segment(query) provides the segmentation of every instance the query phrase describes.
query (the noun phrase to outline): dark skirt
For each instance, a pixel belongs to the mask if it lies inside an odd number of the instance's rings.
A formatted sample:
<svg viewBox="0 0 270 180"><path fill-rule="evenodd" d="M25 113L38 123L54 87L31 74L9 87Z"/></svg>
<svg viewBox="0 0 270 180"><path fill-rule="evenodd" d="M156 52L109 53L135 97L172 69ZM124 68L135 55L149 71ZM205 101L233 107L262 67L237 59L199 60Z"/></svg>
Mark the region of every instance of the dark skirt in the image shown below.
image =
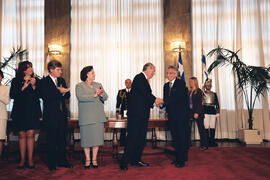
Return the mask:
<svg viewBox="0 0 270 180"><path fill-rule="evenodd" d="M35 130L40 128L40 123L41 111L39 101L35 101L37 102L32 102L32 104L28 102L26 102L24 106L18 106L18 105L14 103L13 109L12 112L11 117L13 121L13 127L15 131L20 131Z"/></svg>

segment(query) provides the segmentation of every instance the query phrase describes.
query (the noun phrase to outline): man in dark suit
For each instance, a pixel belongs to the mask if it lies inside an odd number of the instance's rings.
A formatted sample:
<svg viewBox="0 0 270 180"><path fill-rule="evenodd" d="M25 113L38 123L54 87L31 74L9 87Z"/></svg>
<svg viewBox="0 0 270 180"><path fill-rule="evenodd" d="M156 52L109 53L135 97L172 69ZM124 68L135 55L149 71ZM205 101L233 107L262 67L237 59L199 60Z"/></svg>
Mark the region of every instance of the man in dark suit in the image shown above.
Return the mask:
<svg viewBox="0 0 270 180"><path fill-rule="evenodd" d="M125 83L126 88L124 89L119 90L117 95L116 112L116 117L118 120L120 115L122 119L126 119L127 118L128 102L129 97L132 83L131 79L127 79L126 78ZM121 129L120 136L120 146L124 146L126 141L126 129Z"/></svg>
<svg viewBox="0 0 270 180"><path fill-rule="evenodd" d="M48 167L50 171L56 170L56 164L60 167L70 168L73 166L68 163L66 156L66 139L67 117L67 110L65 102L65 99L69 99L70 95L69 88L67 88L65 80L61 78L62 72L62 65L58 60L53 60L48 63L48 69L49 75L43 78L41 84L41 91L43 102L44 107L43 114L43 119L47 129L48 156ZM57 149L58 147L58 153Z"/></svg>
<svg viewBox="0 0 270 180"><path fill-rule="evenodd" d="M176 160L171 163L177 167L184 167L185 163L188 159L189 139L189 118L188 97L188 93L185 82L184 80L177 79L177 68L173 66L169 66L167 72L167 78L170 81L164 84L164 105L168 114L168 118L169 126L173 140L176 152Z"/></svg>
<svg viewBox="0 0 270 180"><path fill-rule="evenodd" d="M122 159L120 165L121 170L128 170L127 164L130 163L134 166L148 166L150 165L141 161L141 157L146 141L146 136L148 124L150 113L150 108L152 108L154 103L159 107L163 102L163 100L155 97L152 93L151 87L150 86L149 81L155 73L155 66L151 63L146 63L143 68L143 73L137 74L133 80L128 105L128 123L127 127L128 131L127 141Z"/></svg>

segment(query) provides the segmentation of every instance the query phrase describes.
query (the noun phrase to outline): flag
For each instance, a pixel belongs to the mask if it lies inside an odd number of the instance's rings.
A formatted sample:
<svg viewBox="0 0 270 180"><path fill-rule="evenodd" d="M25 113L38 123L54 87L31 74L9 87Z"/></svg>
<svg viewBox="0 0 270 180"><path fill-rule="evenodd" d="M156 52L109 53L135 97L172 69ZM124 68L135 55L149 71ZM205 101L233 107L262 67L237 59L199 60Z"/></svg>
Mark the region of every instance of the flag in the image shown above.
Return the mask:
<svg viewBox="0 0 270 180"><path fill-rule="evenodd" d="M208 72L206 66L206 59L204 55L202 53L202 60L201 58L202 64L202 78L203 82L208 79Z"/></svg>
<svg viewBox="0 0 270 180"><path fill-rule="evenodd" d="M182 60L181 55L181 51L179 51L179 56L177 68L178 68L178 79L182 78L180 79L185 80L184 73L183 63Z"/></svg>

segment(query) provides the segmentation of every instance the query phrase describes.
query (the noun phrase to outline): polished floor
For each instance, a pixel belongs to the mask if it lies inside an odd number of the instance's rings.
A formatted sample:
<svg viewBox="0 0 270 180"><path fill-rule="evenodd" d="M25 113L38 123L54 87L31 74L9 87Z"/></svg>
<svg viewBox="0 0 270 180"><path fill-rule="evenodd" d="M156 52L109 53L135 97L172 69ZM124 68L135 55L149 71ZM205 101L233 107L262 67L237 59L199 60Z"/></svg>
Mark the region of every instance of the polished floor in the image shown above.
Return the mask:
<svg viewBox="0 0 270 180"><path fill-rule="evenodd" d="M84 154L79 147L81 147L77 141L75 151L68 149L68 156L69 162L73 164L74 168L68 169L59 167L53 172L49 171L46 165L47 159L45 147L41 145L37 147L34 156L36 168L32 169L26 168L22 170L16 169L19 159L18 144L15 142L10 143L9 154L8 159L0 160L0 179L47 179L73 179L89 179L132 180L162 180L166 179L179 180L240 180L270 180L270 142L265 142L260 145L245 145L236 141L218 141L219 147L212 147L205 151L201 151L199 147L199 141L192 142L193 146L189 149L189 159L184 168L177 168L170 163L175 159L170 142L157 142L157 148L153 149L151 142L148 142L143 153L142 160L150 164L150 167L139 167L129 166L128 172L119 170L119 159L113 158L111 142L106 142L100 149L98 157L99 168L86 170L83 168L84 164ZM123 146L118 149L122 150Z"/></svg>

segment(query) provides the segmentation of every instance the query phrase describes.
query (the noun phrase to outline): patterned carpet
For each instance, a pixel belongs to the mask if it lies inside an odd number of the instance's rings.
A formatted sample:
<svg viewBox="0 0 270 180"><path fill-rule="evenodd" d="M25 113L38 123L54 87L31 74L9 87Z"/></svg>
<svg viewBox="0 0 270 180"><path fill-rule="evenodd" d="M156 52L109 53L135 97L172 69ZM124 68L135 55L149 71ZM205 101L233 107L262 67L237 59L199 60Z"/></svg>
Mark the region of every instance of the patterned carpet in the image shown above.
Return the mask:
<svg viewBox="0 0 270 180"><path fill-rule="evenodd" d="M121 171L119 168L118 160L112 158L112 150L110 146L106 146L101 148L98 161L99 163L99 168L86 170L83 167L83 152L69 153L69 160L75 166L71 169L59 168L54 172L50 172L47 168L46 163L46 157L45 153L37 153L35 156L36 169L31 169L17 170L16 168L19 158L18 153L13 153L9 155L9 160L0 160L0 179L66 179L108 179L112 180L117 179L124 179L133 180L146 179L164 180L168 179L187 180L207 180L215 179L220 180L241 180L245 179L250 180L270 180L270 148L266 147L221 147L211 148L206 151L200 151L198 147L191 147L189 154L189 160L184 168L177 168L172 165L173 155L160 149L153 149L149 146L146 147L142 158L145 162L150 163L150 167L135 167L129 166L129 171Z"/></svg>

